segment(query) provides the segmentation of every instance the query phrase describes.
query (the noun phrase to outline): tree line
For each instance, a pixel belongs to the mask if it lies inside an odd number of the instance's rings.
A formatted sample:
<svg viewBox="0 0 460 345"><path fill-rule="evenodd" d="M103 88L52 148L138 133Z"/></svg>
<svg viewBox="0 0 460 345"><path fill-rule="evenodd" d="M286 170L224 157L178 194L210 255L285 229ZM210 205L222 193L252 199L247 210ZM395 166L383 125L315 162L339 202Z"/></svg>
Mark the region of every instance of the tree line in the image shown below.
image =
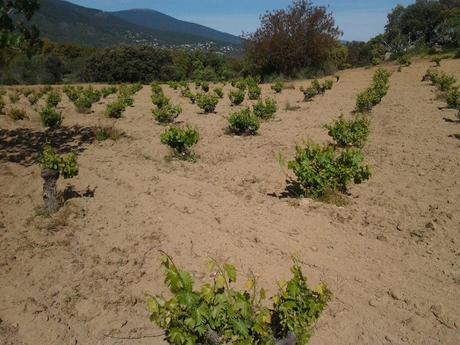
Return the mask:
<svg viewBox="0 0 460 345"><path fill-rule="evenodd" d="M290 78L296 77L309 78L317 75L334 73L338 69L379 63L389 56L397 57L413 50L446 49L458 49L460 45L460 0L419 0L406 7L398 5L389 13L385 32L366 42L340 42L342 32L335 22L333 13L323 6L316 6L311 0L293 0L288 8L267 12L261 16L260 26L255 32L244 36L242 56L232 57L209 51L193 52L184 50L155 48L150 46L120 46L103 49L53 43L39 39L37 29L26 24L38 7L38 0L0 1L0 84L19 84L89 82L141 82L181 80L199 80L216 81L256 75L268 80L285 77Z"/></svg>

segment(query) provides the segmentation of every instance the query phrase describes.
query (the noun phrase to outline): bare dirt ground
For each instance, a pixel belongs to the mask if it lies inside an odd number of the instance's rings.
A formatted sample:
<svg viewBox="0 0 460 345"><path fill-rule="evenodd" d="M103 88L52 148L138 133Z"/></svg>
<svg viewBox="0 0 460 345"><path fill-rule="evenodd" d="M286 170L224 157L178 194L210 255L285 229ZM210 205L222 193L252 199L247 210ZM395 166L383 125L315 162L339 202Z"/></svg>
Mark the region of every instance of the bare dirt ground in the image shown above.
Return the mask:
<svg viewBox="0 0 460 345"><path fill-rule="evenodd" d="M197 282L206 281L206 263L211 258L236 264L241 283L252 270L271 294L276 290L276 281L290 278L291 255L298 255L311 284L325 281L333 292L333 298L317 325L311 345L388 345L460 345L460 141L449 136L460 131L454 111L437 109L445 104L437 99L434 88L420 79L430 63L421 60L399 73L393 65L390 92L372 112L370 141L365 148L366 161L372 166L373 175L369 182L352 187L348 205L342 207L285 197L286 179L293 176L276 160L279 153L287 159L293 157L295 145L306 139L327 143L328 137L323 125L353 110L357 94L370 84L374 69L359 69L344 71L334 89L310 103L298 103L301 108L295 111L284 111L286 100L294 104L303 98L299 90L286 90L277 97L279 110L274 120L263 123L258 136L238 138L224 134L225 118L231 110L227 96L218 106L216 115L203 115L176 91L164 88L185 111L177 120L194 125L200 130L201 140L194 151L201 157L196 163L164 160L169 150L160 144L158 135L165 130L151 116L150 87L145 87L135 97L135 104L114 124L128 135L118 141L95 142L92 127L113 122L102 115L107 101L94 107L94 114L77 115L67 99L61 105L65 118L63 125L70 128L50 137L64 152L79 151L80 176L60 183L60 190L71 184L74 194L57 215L48 219L36 214L35 209L41 205L42 180L36 160L38 151L45 139L36 114L23 98L20 103L29 110L30 120L15 122L0 115L0 343L12 345L113 344L133 345L164 344L160 332L149 323L145 303L146 295L166 292L159 268L159 249L168 252L181 267L193 273ZM460 77L460 60L443 61L441 69ZM273 92L265 85L264 96ZM297 87L309 82L294 82Z"/></svg>

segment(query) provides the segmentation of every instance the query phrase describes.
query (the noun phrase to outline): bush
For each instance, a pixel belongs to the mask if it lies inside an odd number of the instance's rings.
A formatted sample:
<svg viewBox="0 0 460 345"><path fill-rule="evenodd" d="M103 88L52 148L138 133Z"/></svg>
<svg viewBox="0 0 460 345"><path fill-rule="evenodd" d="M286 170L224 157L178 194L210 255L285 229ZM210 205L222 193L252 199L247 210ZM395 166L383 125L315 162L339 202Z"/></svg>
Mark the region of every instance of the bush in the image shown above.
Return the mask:
<svg viewBox="0 0 460 345"><path fill-rule="evenodd" d="M259 86L255 84L256 85L249 85L248 90L248 96L250 100L256 100L260 98L262 90L261 89Z"/></svg>
<svg viewBox="0 0 460 345"><path fill-rule="evenodd" d="M54 127L59 127L61 124L63 119L62 117L62 113L57 111L53 108L45 107L40 113L41 120L44 126L47 127L53 128Z"/></svg>
<svg viewBox="0 0 460 345"><path fill-rule="evenodd" d="M266 98L265 103L261 100L254 104L253 109L254 114L259 118L264 119L269 119L273 117L277 110L277 102L272 98Z"/></svg>
<svg viewBox="0 0 460 345"><path fill-rule="evenodd" d="M323 84L324 89L329 90L331 90L333 87L333 82L334 84L333 80L329 79L327 80L325 80Z"/></svg>
<svg viewBox="0 0 460 345"><path fill-rule="evenodd" d="M341 147L347 147L351 146L355 147L362 148L367 140L369 133L369 121L364 116L360 116L351 120L345 120L341 117L331 125L326 125L325 127L328 131L329 136L334 139L337 145Z"/></svg>
<svg viewBox="0 0 460 345"><path fill-rule="evenodd" d="M444 73L440 73L434 80L434 84L438 87L440 91L444 92L449 91L449 90L456 82L457 81L455 77Z"/></svg>
<svg viewBox="0 0 460 345"><path fill-rule="evenodd" d="M40 98L40 96L35 92L33 92L29 94L27 98L30 104L30 105L34 105L37 104Z"/></svg>
<svg viewBox="0 0 460 345"><path fill-rule="evenodd" d="M223 89L219 87L215 87L217 88L213 88L215 89L213 90L215 95L219 98L222 99L224 95Z"/></svg>
<svg viewBox="0 0 460 345"><path fill-rule="evenodd" d="M304 102L307 102L312 100L318 93L319 91L313 84L306 89L302 87L300 89L301 93L302 91L304 95Z"/></svg>
<svg viewBox="0 0 460 345"><path fill-rule="evenodd" d="M436 57L435 57L430 61L434 62L437 67L440 67L441 65L442 58L438 56Z"/></svg>
<svg viewBox="0 0 460 345"><path fill-rule="evenodd" d="M201 110L205 113L210 113L214 112L219 100L217 97L211 95L205 94L197 94L196 97L196 103Z"/></svg>
<svg viewBox="0 0 460 345"><path fill-rule="evenodd" d="M64 92L71 101L74 102L79 98L83 90L83 87L80 87L76 88L72 86L65 86L63 90Z"/></svg>
<svg viewBox="0 0 460 345"><path fill-rule="evenodd" d="M407 55L401 55L397 60L398 63L403 66L407 67L411 65L412 63L410 57Z"/></svg>
<svg viewBox="0 0 460 345"><path fill-rule="evenodd" d="M201 85L201 89L205 92L207 93L209 91L210 87L208 82L202 81L200 85Z"/></svg>
<svg viewBox="0 0 460 345"><path fill-rule="evenodd" d="M180 84L176 81L170 81L168 82L167 83L167 84L171 89L176 90L178 89L179 85Z"/></svg>
<svg viewBox="0 0 460 345"><path fill-rule="evenodd" d="M373 82L371 86L357 96L356 107L356 112L368 112L376 105L380 103L383 97L387 94L389 87L389 79L391 74L384 69L380 68L374 73Z"/></svg>
<svg viewBox="0 0 460 345"><path fill-rule="evenodd" d="M108 104L106 110L105 115L111 118L121 118L122 114L125 110L126 106L122 100L118 100L116 101Z"/></svg>
<svg viewBox="0 0 460 345"><path fill-rule="evenodd" d="M115 141L121 138L124 134L121 130L118 129L113 126L103 126L96 128L95 134L96 140L101 141L110 140L108 139Z"/></svg>
<svg viewBox="0 0 460 345"><path fill-rule="evenodd" d="M448 93L446 97L446 101L449 107L449 108L456 109L460 109L460 92L458 88L452 88Z"/></svg>
<svg viewBox="0 0 460 345"><path fill-rule="evenodd" d="M15 121L22 120L26 119L27 117L26 111L23 109L15 108L11 108L8 113L8 115L11 119Z"/></svg>
<svg viewBox="0 0 460 345"><path fill-rule="evenodd" d="M134 101L133 97L132 97L128 95L123 95L118 98L118 102L120 102L125 108L128 107L132 107L134 105Z"/></svg>
<svg viewBox="0 0 460 345"><path fill-rule="evenodd" d="M4 101L2 96L0 96L0 114L4 114L4 110L5 106L6 106L5 101Z"/></svg>
<svg viewBox="0 0 460 345"><path fill-rule="evenodd" d="M263 288L259 290L255 277L251 275L243 291L234 290L233 285L237 278L235 266L228 264L220 265L213 260L208 265L213 281L195 290L192 276L187 272L179 270L169 256L164 255L160 261L165 278L165 283L173 296L169 301L157 296L148 299L148 309L151 314L150 319L159 327L164 329L168 343L177 345L190 344L289 344L285 340L292 331L295 344L305 345L311 336L314 325L330 299L330 293L327 287L321 284L313 290L309 288L299 265L295 260L291 270L293 277L287 282L281 285L278 294L272 297L273 305L271 309L266 304L266 294Z"/></svg>
<svg viewBox="0 0 460 345"><path fill-rule="evenodd" d="M83 114L87 114L91 112L92 104L91 100L87 97L83 95L81 95L74 103L76 111L79 113Z"/></svg>
<svg viewBox="0 0 460 345"><path fill-rule="evenodd" d="M358 149L352 148L348 148L336 154L333 146L329 145L322 147L316 144L310 143L303 147L297 147L295 160L289 162L288 166L294 173L300 186L307 195L316 198L321 198L339 191L346 192L349 182L360 183L370 178L370 171L369 167L362 164L363 160L363 155Z"/></svg>
<svg viewBox="0 0 460 345"><path fill-rule="evenodd" d="M184 94L182 95L187 98L192 102L190 103L195 104L197 96L197 94L192 93L189 89L185 89L187 90L184 90L182 94Z"/></svg>
<svg viewBox="0 0 460 345"><path fill-rule="evenodd" d="M190 127L184 129L177 127L171 127L162 134L160 138L162 144L167 145L174 150L175 153L182 157L190 156L190 148L197 143L199 139L199 135L198 131Z"/></svg>
<svg viewBox="0 0 460 345"><path fill-rule="evenodd" d="M166 97L163 93L156 93L151 96L152 103L158 107L159 108L161 108L169 104L170 102L170 98Z"/></svg>
<svg viewBox="0 0 460 345"><path fill-rule="evenodd" d="M9 94L9 99L11 103L11 104L15 104L19 101L20 97L20 93L16 90Z"/></svg>
<svg viewBox="0 0 460 345"><path fill-rule="evenodd" d="M78 163L77 162L77 158L75 154L71 154L66 157L60 156L54 152L54 150L48 146L44 148L40 161L40 165L42 169L47 169L56 171L66 179L74 177L78 175L79 171Z"/></svg>
<svg viewBox="0 0 460 345"><path fill-rule="evenodd" d="M251 114L249 108L234 113L228 118L229 126L229 132L239 135L255 135L260 127L260 122L259 118Z"/></svg>
<svg viewBox="0 0 460 345"><path fill-rule="evenodd" d="M232 105L236 106L242 104L244 100L245 96L245 91L243 91L239 89L235 90L232 90L229 94L229 98L231 102Z"/></svg>
<svg viewBox="0 0 460 345"><path fill-rule="evenodd" d="M48 94L47 101L47 107L53 108L57 106L60 102L61 100L61 96L56 92L51 92Z"/></svg>
<svg viewBox="0 0 460 345"><path fill-rule="evenodd" d="M271 87L271 89L277 93L281 93L284 88L284 83L280 81L278 81L274 83Z"/></svg>
<svg viewBox="0 0 460 345"><path fill-rule="evenodd" d="M179 106L171 105L169 104L157 109L156 109L152 111L154 118L160 123L169 123L174 122L175 119L179 116L183 109Z"/></svg>
<svg viewBox="0 0 460 345"><path fill-rule="evenodd" d="M104 87L100 90L103 98L106 98L111 95L117 93L118 88L115 86L107 86L109 87Z"/></svg>
<svg viewBox="0 0 460 345"><path fill-rule="evenodd" d="M152 93L157 94L163 94L163 91L161 85L157 82L153 82L149 85L151 86Z"/></svg>

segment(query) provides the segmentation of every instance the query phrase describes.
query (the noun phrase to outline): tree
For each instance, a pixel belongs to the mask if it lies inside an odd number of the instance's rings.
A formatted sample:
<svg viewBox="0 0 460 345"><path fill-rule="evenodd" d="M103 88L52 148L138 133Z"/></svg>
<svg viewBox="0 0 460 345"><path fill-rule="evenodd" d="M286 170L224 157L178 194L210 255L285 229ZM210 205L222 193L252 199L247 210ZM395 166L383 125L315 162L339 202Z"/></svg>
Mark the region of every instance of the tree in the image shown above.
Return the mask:
<svg viewBox="0 0 460 345"><path fill-rule="evenodd" d="M319 66L329 58L330 51L336 47L337 40L343 34L336 25L332 14L323 6L314 6L310 0L294 0L288 8L265 13L261 18L261 26L253 33L246 36L245 53L248 60L263 73L284 73L290 75L303 68L311 66Z"/></svg>
<svg viewBox="0 0 460 345"><path fill-rule="evenodd" d="M31 19L35 11L39 9L39 4L38 0L0 0L0 48L18 48L22 50L30 50L40 44L39 38L39 30L34 26L27 26L25 23Z"/></svg>

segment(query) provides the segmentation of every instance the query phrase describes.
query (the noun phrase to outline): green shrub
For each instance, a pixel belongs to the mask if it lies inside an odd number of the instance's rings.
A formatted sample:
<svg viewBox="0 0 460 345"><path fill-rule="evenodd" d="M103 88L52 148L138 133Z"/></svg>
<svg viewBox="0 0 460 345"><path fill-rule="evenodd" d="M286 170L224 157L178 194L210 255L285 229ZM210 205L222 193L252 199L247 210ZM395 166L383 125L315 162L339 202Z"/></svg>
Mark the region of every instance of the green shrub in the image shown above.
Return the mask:
<svg viewBox="0 0 460 345"><path fill-rule="evenodd" d="M196 96L196 103L201 110L205 113L210 113L214 112L219 100L217 97L211 95L205 94L199 94L197 95Z"/></svg>
<svg viewBox="0 0 460 345"><path fill-rule="evenodd" d="M71 154L66 157L60 156L54 152L53 148L46 146L43 151L41 156L40 163L42 169L48 169L56 171L66 179L74 177L78 175L79 171L78 163L77 162L77 158L75 154Z"/></svg>
<svg viewBox="0 0 460 345"><path fill-rule="evenodd" d="M373 78L373 82L371 86L357 96L356 107L356 112L368 112L376 105L380 103L383 97L387 94L389 87L389 79L391 74L383 68L379 68L374 74Z"/></svg>
<svg viewBox="0 0 460 345"><path fill-rule="evenodd" d="M333 87L333 82L334 84L333 80L329 79L328 79L324 81L323 85L324 89L329 90L331 90Z"/></svg>
<svg viewBox="0 0 460 345"><path fill-rule="evenodd" d="M83 90L83 87L78 87L78 88L71 86L65 86L63 90L64 92L71 101L74 102L79 98Z"/></svg>
<svg viewBox="0 0 460 345"><path fill-rule="evenodd" d="M455 77L444 73L440 73L435 79L434 83L437 85L440 91L445 92L449 90L456 82L457 81Z"/></svg>
<svg viewBox="0 0 460 345"><path fill-rule="evenodd" d="M307 88L306 89L302 87L300 89L301 93L302 91L304 95L304 102L307 102L312 100L318 93L319 92L316 86L312 85Z"/></svg>
<svg viewBox="0 0 460 345"><path fill-rule="evenodd" d="M122 115L126 108L126 105L120 99L116 101L108 104L105 113L107 117L114 118L121 118Z"/></svg>
<svg viewBox="0 0 460 345"><path fill-rule="evenodd" d="M14 91L13 92L9 94L9 99L11 104L15 104L19 101L20 97L20 93L16 90Z"/></svg>
<svg viewBox="0 0 460 345"><path fill-rule="evenodd" d="M47 108L42 109L40 113L40 115L42 123L45 127L51 127L49 128L58 127L61 125L63 119L62 117L62 113L57 111L53 108L45 107Z"/></svg>
<svg viewBox="0 0 460 345"><path fill-rule="evenodd" d="M322 147L316 144L310 143L303 147L297 147L295 160L289 162L288 166L294 173L300 186L307 195L316 198L321 198L334 193L338 191L345 192L350 182L360 183L370 178L370 171L369 167L362 164L363 160L363 155L358 149L350 148L345 149L339 153L335 151L333 146L329 145Z"/></svg>
<svg viewBox="0 0 460 345"><path fill-rule="evenodd" d="M401 55L397 60L397 62L401 65L405 66L406 67L410 66L412 63L410 57L407 55Z"/></svg>
<svg viewBox="0 0 460 345"><path fill-rule="evenodd" d="M271 89L277 93L281 93L284 88L284 83L282 81L278 81L274 83L271 87Z"/></svg>
<svg viewBox="0 0 460 345"><path fill-rule="evenodd" d="M89 98L82 94L74 103L76 111L79 113L83 114L87 114L91 112L92 104L91 100Z"/></svg>
<svg viewBox="0 0 460 345"><path fill-rule="evenodd" d="M156 93L151 96L152 103L158 107L159 108L161 108L169 104L170 104L170 98L166 97L163 93Z"/></svg>
<svg viewBox="0 0 460 345"><path fill-rule="evenodd" d="M236 106L242 104L244 100L245 96L245 91L243 91L239 89L235 90L232 90L229 94L229 98L231 102L232 105Z"/></svg>
<svg viewBox="0 0 460 345"><path fill-rule="evenodd" d="M260 127L260 122L259 118L251 114L249 107L238 112L233 113L228 119L229 125L229 132L239 135L255 135Z"/></svg>
<svg viewBox="0 0 460 345"><path fill-rule="evenodd" d="M259 118L264 119L269 119L273 117L277 110L277 102L272 98L266 98L265 102L261 100L254 104L253 109L254 114Z"/></svg>
<svg viewBox="0 0 460 345"><path fill-rule="evenodd" d="M381 64L382 62L383 61L379 58L376 57L372 58L372 62L371 60L372 65L376 66Z"/></svg>
<svg viewBox="0 0 460 345"><path fill-rule="evenodd" d="M208 93L206 92L209 92L210 87L208 82L202 81L201 84L201 88L204 92Z"/></svg>
<svg viewBox="0 0 460 345"><path fill-rule="evenodd" d="M25 110L23 109L15 108L11 108L8 113L8 115L13 121L23 120L27 118L27 114Z"/></svg>
<svg viewBox="0 0 460 345"><path fill-rule="evenodd" d="M161 85L157 82L152 82L150 85L151 89L153 94L163 94L163 91Z"/></svg>
<svg viewBox="0 0 460 345"><path fill-rule="evenodd" d="M460 92L458 88L452 88L447 94L446 99L447 105L448 103L449 108L456 109L460 109Z"/></svg>
<svg viewBox="0 0 460 345"><path fill-rule="evenodd" d="M27 98L30 104L30 105L34 105L37 104L40 98L40 96L35 92L33 92L29 94Z"/></svg>
<svg viewBox="0 0 460 345"><path fill-rule="evenodd" d="M167 83L167 84L171 89L176 90L178 89L179 85L180 84L176 81L170 81L168 82Z"/></svg>
<svg viewBox="0 0 460 345"><path fill-rule="evenodd" d="M160 138L162 144L167 145L174 150L174 152L180 156L191 156L190 148L197 143L199 139L199 135L198 131L190 127L185 128L185 129L177 127L171 127L162 134Z"/></svg>
<svg viewBox="0 0 460 345"><path fill-rule="evenodd" d="M250 344L271 345L276 343L289 344L284 341L292 331L295 340L294 344L305 345L311 337L314 325L330 299L331 294L326 286L321 284L314 289L310 289L298 263L294 259L294 264L291 270L293 276L287 283L280 284L279 293L272 297L273 305L270 309L266 304L266 293L263 288L259 289L255 276L250 276L243 291L235 290L233 286L237 279L235 266L228 264L220 265L213 261L208 265L213 282L207 283L195 290L192 276L187 272L179 270L170 257L165 254L160 261L167 285L173 298L167 300L159 296L148 298L148 309L151 314L150 319L159 327L164 329L168 343L176 345L195 344Z"/></svg>
<svg viewBox="0 0 460 345"><path fill-rule="evenodd" d="M442 57L436 56L438 57L435 57L430 61L434 62L437 67L440 67L441 65Z"/></svg>
<svg viewBox="0 0 460 345"><path fill-rule="evenodd" d="M127 95L123 95L118 98L118 102L120 102L125 108L128 107L132 107L134 104L134 100L132 96Z"/></svg>
<svg viewBox="0 0 460 345"><path fill-rule="evenodd" d="M261 88L257 85L249 85L248 90L248 96L250 100L256 100L260 98L262 92Z"/></svg>
<svg viewBox="0 0 460 345"><path fill-rule="evenodd" d="M335 140L336 144L341 147L348 147L352 146L355 147L362 148L367 140L369 133L369 120L363 116L360 116L350 120L346 120L341 117L331 125L326 125L325 128L328 129L328 133L331 138Z"/></svg>
<svg viewBox="0 0 460 345"><path fill-rule="evenodd" d="M86 88L83 89L79 98L81 97L85 97L86 98L92 103L94 103L99 102L102 96L101 92L99 90L95 89L94 89L91 85Z"/></svg>
<svg viewBox="0 0 460 345"><path fill-rule="evenodd" d="M197 96L198 95L193 93L188 89L183 91L183 96L187 98L192 102L190 103L195 104Z"/></svg>
<svg viewBox="0 0 460 345"><path fill-rule="evenodd" d="M368 89L361 93L357 96L356 107L356 111L361 113L368 112L378 103L378 97L374 89Z"/></svg>
<svg viewBox="0 0 460 345"><path fill-rule="evenodd" d="M113 126L101 126L97 128L96 127L95 134L96 140L101 141L110 140L108 139L115 141L123 137L124 133L120 130L116 128Z"/></svg>
<svg viewBox="0 0 460 345"><path fill-rule="evenodd" d="M174 122L175 119L179 116L182 111L182 107L169 104L157 109L156 109L152 111L154 118L160 123L169 123Z"/></svg>
<svg viewBox="0 0 460 345"><path fill-rule="evenodd" d="M4 101L2 96L0 96L0 114L4 114L4 110L6 103L5 105L5 101Z"/></svg>
<svg viewBox="0 0 460 345"><path fill-rule="evenodd" d="M107 86L109 87L104 87L100 90L103 98L106 98L111 95L117 93L118 88L115 86Z"/></svg>
<svg viewBox="0 0 460 345"><path fill-rule="evenodd" d="M216 87L215 89L214 87L214 91L213 89L215 95L219 98L222 99L224 97L224 93L222 88L218 87Z"/></svg>
<svg viewBox="0 0 460 345"><path fill-rule="evenodd" d="M232 86L235 87L241 91L245 92L248 86L246 80L242 79L240 80L239 80L234 83L232 83Z"/></svg>
<svg viewBox="0 0 460 345"><path fill-rule="evenodd" d="M47 107L53 108L57 106L60 102L61 100L61 96L56 92L49 92L47 98Z"/></svg>

